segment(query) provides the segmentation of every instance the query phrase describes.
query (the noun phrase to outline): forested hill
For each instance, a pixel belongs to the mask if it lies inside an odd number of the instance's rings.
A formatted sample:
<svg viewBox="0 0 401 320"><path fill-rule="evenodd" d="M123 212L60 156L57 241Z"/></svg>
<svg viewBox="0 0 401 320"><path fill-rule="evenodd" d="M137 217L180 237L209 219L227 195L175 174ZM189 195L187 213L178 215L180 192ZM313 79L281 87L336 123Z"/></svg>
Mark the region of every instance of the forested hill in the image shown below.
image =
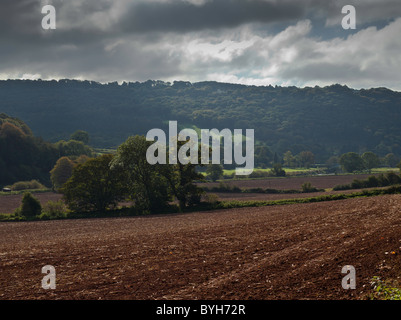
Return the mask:
<svg viewBox="0 0 401 320"><path fill-rule="evenodd" d="M149 81L142 83L125 83L120 86L116 83L102 84L94 82L69 80L49 81L8 80L0 82L0 112L22 119L32 130L35 135L50 141L57 141L65 138L78 129L87 131L91 138L91 145L98 147L115 147L124 141L129 136L135 134L145 134L149 130L155 128L167 129L168 120L177 120L180 127L194 126L207 129L254 129L257 141L270 147L272 151L282 154L290 149L294 154L307 149L315 154L318 161L323 161L333 154L341 154L349 151L362 152L369 150L382 156L391 152L401 156L401 93L382 88L366 90L354 90L345 86L335 85L327 87L302 88L266 86L262 87L210 82L191 83L187 82L176 82L172 84L159 81Z"/></svg>

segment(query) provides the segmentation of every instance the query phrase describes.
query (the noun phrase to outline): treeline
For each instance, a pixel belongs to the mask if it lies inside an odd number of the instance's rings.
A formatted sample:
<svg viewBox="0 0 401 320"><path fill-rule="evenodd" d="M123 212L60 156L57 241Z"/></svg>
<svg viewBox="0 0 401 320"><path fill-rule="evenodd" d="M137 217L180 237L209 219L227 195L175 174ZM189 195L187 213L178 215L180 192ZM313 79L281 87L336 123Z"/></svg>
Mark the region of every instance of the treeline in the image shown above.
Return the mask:
<svg viewBox="0 0 401 320"><path fill-rule="evenodd" d="M81 156L75 160L65 157L59 159L51 172L51 177L54 189L63 195L62 201L46 203L46 208L42 208L40 202L29 192L25 193L20 207L8 219L48 219L91 214L91 216L104 215L111 212L124 213L130 215L139 215L143 214L187 211L200 205L204 190L194 183L203 180L203 175L197 171L197 165L179 163L166 165L157 164L153 165L149 164L147 158L147 150L154 143L139 135L130 137L122 144L118 148L115 154L104 154L93 157ZM186 142L178 142L180 146ZM124 208L119 207L124 202Z"/></svg>
<svg viewBox="0 0 401 320"><path fill-rule="evenodd" d="M137 213L147 213L162 212L168 210L172 207L183 211L200 203L203 192L194 182L203 180L203 175L198 172L196 165L179 163L174 165L149 164L146 157L147 150L154 142L146 141L146 137L137 135L128 138L123 144L119 146L115 154L105 154L94 158L90 158L73 166L71 175L67 180L58 190L63 196L65 203L72 212L103 212L117 207L120 202L128 202L132 203L131 210Z"/></svg>
<svg viewBox="0 0 401 320"><path fill-rule="evenodd" d="M152 128L160 128L167 131L167 120L177 120L182 128L188 127L207 128L255 129L255 135L260 147L265 146L282 157L289 150L294 157L304 151L313 152L316 163L324 163L332 156L352 152L360 154L370 150L381 157L391 153L401 157L401 135L400 116L401 93L382 88L363 90L354 90L344 86L313 87L299 88L293 87L251 86L210 82L193 83L177 81L173 83L153 81L120 84L115 83L101 84L96 82L67 80L48 81L10 80L0 82L0 93L2 97L0 104L1 111L26 120L34 132L45 139L54 142L68 139L70 132L80 129L89 132L93 147L116 147L132 135L143 135Z"/></svg>
<svg viewBox="0 0 401 320"><path fill-rule="evenodd" d="M20 181L38 180L43 184L50 186L51 184L49 172L54 166L56 162L59 158L64 156L75 157L82 155L92 156L94 151L82 141L78 139L86 139L85 135L80 131L74 133L69 141L59 141L55 143L49 143L40 138L34 136L30 128L23 122L16 118L10 117L5 114L0 114L0 187Z"/></svg>
<svg viewBox="0 0 401 320"><path fill-rule="evenodd" d="M401 184L401 177L393 172L390 172L386 174L381 174L377 176L371 176L364 180L355 179L354 181L349 184L342 185L338 185L333 188L334 191L344 190L359 189L368 188L385 187L390 186L397 185Z"/></svg>
<svg viewBox="0 0 401 320"><path fill-rule="evenodd" d="M304 193L323 192L325 189L319 189L313 186L310 182L306 182L302 184L300 189L284 189L262 188L241 188L237 186L227 184L220 182L218 186L214 186L210 187L204 186L201 188L206 192L229 193L250 193L273 194L297 194Z"/></svg>

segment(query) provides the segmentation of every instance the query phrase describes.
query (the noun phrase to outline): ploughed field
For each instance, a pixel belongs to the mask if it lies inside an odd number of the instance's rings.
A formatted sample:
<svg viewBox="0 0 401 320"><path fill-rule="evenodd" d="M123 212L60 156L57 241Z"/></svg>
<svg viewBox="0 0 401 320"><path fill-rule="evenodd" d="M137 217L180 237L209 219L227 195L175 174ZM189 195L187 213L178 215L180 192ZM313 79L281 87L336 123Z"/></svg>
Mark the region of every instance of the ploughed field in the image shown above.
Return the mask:
<svg viewBox="0 0 401 320"><path fill-rule="evenodd" d="M303 176L289 177L277 178L257 179L249 180L245 179L233 180L224 180L223 183L232 186L236 186L245 189L256 188L286 190L292 189L296 190L300 190L303 183L310 182L315 188L322 189L332 188L337 185L342 185L351 183L355 179L364 180L373 175L378 175L376 174L357 174L355 175L333 175L311 176ZM219 187L219 182L210 182L201 184L202 186L210 187Z"/></svg>
<svg viewBox="0 0 401 320"><path fill-rule="evenodd" d="M316 189L331 189L335 186L349 184L355 179L364 180L372 175L366 174L360 174L358 175L336 175L316 176L294 177L276 178L245 180L229 180L223 181L223 185L235 186L245 190L255 188L269 189L286 190L300 190L303 183L310 182ZM353 189L351 190L329 191L323 191L307 193L282 193L278 194L258 193L245 192L247 193L223 192L209 192L218 196L218 200L225 201L237 200L244 201L270 201L288 199L293 199L315 197L323 195L346 194L362 191L357 189ZM209 182L200 184L202 186L210 188L219 187L220 182Z"/></svg>
<svg viewBox="0 0 401 320"><path fill-rule="evenodd" d="M22 200L23 194L18 194L20 195L4 195L0 196L0 213L13 213L17 208L21 206L21 202ZM49 201L57 201L61 199L63 195L51 192L45 192L43 193L35 193L34 195L41 203L43 205Z"/></svg>
<svg viewBox="0 0 401 320"><path fill-rule="evenodd" d="M268 188L282 190L287 190L291 189L300 190L303 183L310 182L315 187L319 189L328 189L340 184L349 184L355 179L366 179L371 175L340 175L336 176L323 176L301 177L275 178L271 178L259 180L228 180L223 183L232 186L237 186L243 189L258 188ZM271 194L249 193L224 193L212 192L217 194L220 200L261 200L266 201L271 200L288 199L310 197L326 194L347 193L355 192L360 190L346 190L348 191L325 192L298 194ZM17 195L8 195L0 196L0 213L12 213L20 206L23 194ZM62 195L50 192L46 193L35 193L34 196L40 201L42 205L49 201L57 201L62 199ZM210 187L219 186L219 182L211 183L201 183L200 186Z"/></svg>
<svg viewBox="0 0 401 320"><path fill-rule="evenodd" d="M401 194L384 196L305 204L225 210L185 214L124 218L93 219L0 223L0 299L261 299L365 299L370 292L370 281L373 276L380 276L386 279L397 279L401 270ZM41 286L42 275L41 268L46 265L53 265L56 270L56 290L44 290ZM353 265L356 270L356 290L343 290L341 283L344 276L341 271L344 265Z"/></svg>

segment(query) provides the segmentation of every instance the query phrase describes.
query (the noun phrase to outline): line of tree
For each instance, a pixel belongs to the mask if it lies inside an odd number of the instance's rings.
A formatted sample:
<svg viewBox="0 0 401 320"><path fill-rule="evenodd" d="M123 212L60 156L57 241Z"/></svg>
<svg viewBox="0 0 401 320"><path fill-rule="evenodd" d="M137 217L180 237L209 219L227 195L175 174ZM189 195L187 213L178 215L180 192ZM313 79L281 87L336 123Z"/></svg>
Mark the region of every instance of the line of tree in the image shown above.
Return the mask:
<svg viewBox="0 0 401 320"><path fill-rule="evenodd" d="M338 162L341 166L344 171L350 173L356 172L360 172L366 170L370 173L373 168L378 168L381 164L380 158L372 152L368 151L360 155L354 152L349 152L344 154L339 158Z"/></svg>
<svg viewBox="0 0 401 320"><path fill-rule="evenodd" d="M252 86L213 82L190 83L178 81L171 83L150 80L142 83L115 83L103 84L89 81L65 80L43 81L16 80L0 81L0 110L21 118L29 119L32 130L46 140L54 142L68 137L72 130L83 129L90 133L92 145L101 148L113 148L124 142L129 135L144 134L155 127L167 130L166 119L173 119L183 124L204 128L223 128L255 129L255 140L281 155L290 150L294 156L306 149L314 153L317 163L323 163L334 154L338 155L351 151L370 150L381 157L391 153L401 157L401 128L399 124L399 110L401 102L401 93L382 88L356 90L340 85L298 88L294 87Z"/></svg>
<svg viewBox="0 0 401 320"><path fill-rule="evenodd" d="M47 186L51 186L51 181L49 172L60 158L65 157L76 159L83 155L90 157L94 154L93 149L86 144L89 143L89 135L86 131L79 130L73 133L69 139L60 141L53 143L48 142L39 137L34 136L30 128L24 122L17 118L11 117L5 114L0 114L0 187L5 186L20 181L38 180L43 184Z"/></svg>
<svg viewBox="0 0 401 320"><path fill-rule="evenodd" d="M146 153L152 142L146 141L146 137L137 135L128 138L123 144L118 147L116 154L107 154L86 160L85 162L73 165L71 177L67 180L59 190L63 195L66 204L73 212L102 212L108 209L116 207L120 201L129 201L133 203L133 209L141 213L149 213L158 212L170 207L172 202L176 201L181 211L200 203L203 190L193 182L203 179L203 175L197 172L196 165L188 164L153 165L149 164L146 158Z"/></svg>

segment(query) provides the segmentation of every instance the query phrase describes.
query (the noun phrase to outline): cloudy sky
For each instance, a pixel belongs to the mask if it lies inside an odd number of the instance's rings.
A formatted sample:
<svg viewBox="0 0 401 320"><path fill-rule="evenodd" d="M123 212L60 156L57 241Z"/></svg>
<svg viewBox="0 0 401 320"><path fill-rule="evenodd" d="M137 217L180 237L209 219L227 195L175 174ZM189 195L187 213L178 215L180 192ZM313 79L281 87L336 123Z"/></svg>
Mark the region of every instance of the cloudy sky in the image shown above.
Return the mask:
<svg viewBox="0 0 401 320"><path fill-rule="evenodd" d="M322 86L338 83L357 88L386 87L401 91L401 0L169 0L0 0L0 79L32 78L51 79L67 78L92 80L101 82L161 80L168 81L181 80L194 82L210 80L224 82L258 85L307 86ZM43 30L41 24L44 15L40 12L45 4L51 4L57 9L57 30ZM356 30L344 30L340 24L344 16L341 11L344 5L353 5L356 9Z"/></svg>

